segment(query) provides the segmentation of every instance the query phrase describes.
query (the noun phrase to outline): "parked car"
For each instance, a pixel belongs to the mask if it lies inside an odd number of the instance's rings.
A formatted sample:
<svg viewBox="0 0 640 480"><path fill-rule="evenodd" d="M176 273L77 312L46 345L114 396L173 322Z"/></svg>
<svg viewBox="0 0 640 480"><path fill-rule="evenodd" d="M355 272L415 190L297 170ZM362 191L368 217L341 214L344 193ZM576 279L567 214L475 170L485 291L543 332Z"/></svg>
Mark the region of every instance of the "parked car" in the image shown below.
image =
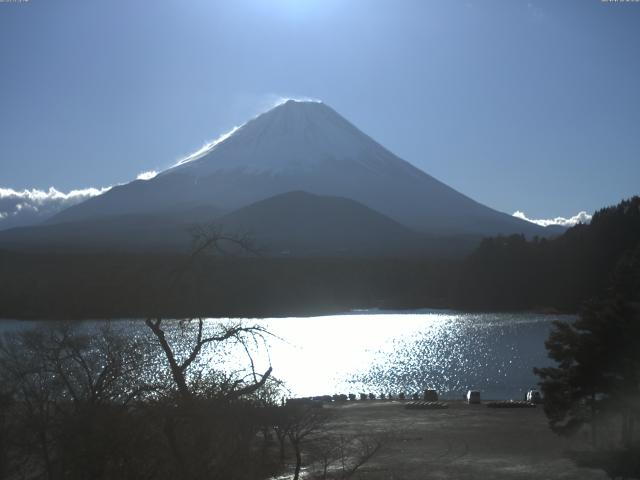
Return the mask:
<svg viewBox="0 0 640 480"><path fill-rule="evenodd" d="M468 404L477 404L481 403L481 398L480 391L476 390L470 390L467 392L466 399Z"/></svg>
<svg viewBox="0 0 640 480"><path fill-rule="evenodd" d="M532 403L542 403L542 398L540 392L537 390L529 390L527 393L526 397L526 401Z"/></svg>

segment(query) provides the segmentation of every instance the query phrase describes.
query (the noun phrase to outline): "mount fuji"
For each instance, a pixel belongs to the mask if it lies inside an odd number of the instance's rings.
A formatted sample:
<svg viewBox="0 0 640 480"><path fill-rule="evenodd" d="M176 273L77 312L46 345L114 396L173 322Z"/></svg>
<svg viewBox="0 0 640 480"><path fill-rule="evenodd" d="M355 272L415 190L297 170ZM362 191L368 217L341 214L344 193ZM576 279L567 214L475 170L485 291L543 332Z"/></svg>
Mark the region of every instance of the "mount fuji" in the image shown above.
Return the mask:
<svg viewBox="0 0 640 480"><path fill-rule="evenodd" d="M110 224L111 231L119 229L117 218L127 218L126 225L145 223L131 218L154 218L154 224L175 222L176 218L212 220L250 230L265 227L265 218L273 218L282 228L277 248L286 248L286 236L300 229L300 215L294 214L297 204L308 205L307 215L335 217L343 209L371 219L369 234L381 239L416 237L426 238L465 236L474 238L502 234L517 234L546 236L558 233L487 207L460 193L395 155L365 134L327 105L319 102L289 100L249 121L227 137L148 180L136 180L62 211L42 225L17 232L7 231L0 235L0 242L18 237L24 240L39 231L38 237L50 235L82 222ZM300 203L301 195L283 195L291 192L303 192L310 196ZM279 200L260 204L276 196L282 196ZM350 222L342 217L339 229ZM352 248L358 240L351 235ZM164 215L174 220L157 220ZM261 213L252 217L252 210ZM323 228L332 228L328 222ZM243 208L242 214L234 213Z"/></svg>

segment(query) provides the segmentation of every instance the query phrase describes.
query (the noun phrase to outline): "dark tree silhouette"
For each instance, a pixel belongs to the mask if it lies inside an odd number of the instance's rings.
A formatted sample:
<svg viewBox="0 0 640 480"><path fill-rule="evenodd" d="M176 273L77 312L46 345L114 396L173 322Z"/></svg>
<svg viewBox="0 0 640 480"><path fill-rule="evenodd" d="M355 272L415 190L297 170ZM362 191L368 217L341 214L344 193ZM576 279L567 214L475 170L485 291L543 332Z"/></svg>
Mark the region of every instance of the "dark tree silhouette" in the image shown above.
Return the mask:
<svg viewBox="0 0 640 480"><path fill-rule="evenodd" d="M315 406L299 405L290 405L285 407L286 417L284 430L294 450L296 463L295 466L293 480L298 480L303 461L302 457L303 445L312 436L318 434L328 421L328 415L326 410Z"/></svg>
<svg viewBox="0 0 640 480"><path fill-rule="evenodd" d="M214 478L239 479L267 478L278 471L277 462L255 452L255 436L266 422L260 407L254 399L270 377L271 367L261 374L256 372L250 354L250 344L266 333L261 327L234 322L215 324L197 317L181 321L167 320L155 316L147 318L140 333L137 325L115 332L107 325L103 328L67 323L9 334L0 339L0 470L7 478L62 479L99 479L112 480L125 478L186 479ZM216 355L217 347L234 343L247 352L250 371L246 374L231 374L211 368L202 358L203 354ZM168 290L183 289L181 283L190 273L197 257L188 257L192 264L175 270ZM198 256L221 242L231 242L234 238L212 233L215 237L199 237L202 241ZM235 246L242 247L245 241L239 238ZM156 310L156 303L150 303L150 309Z"/></svg>
<svg viewBox="0 0 640 480"><path fill-rule="evenodd" d="M535 369L536 374L541 378L541 386L545 399L545 411L549 418L551 428L558 433L573 433L587 422L592 426L593 439L596 440L595 421L600 412L613 408L623 416L623 440L626 447L630 445L630 431L628 427L634 415L630 407L633 401L638 399L640 380L640 320L638 308L629 303L618 300L592 301L583 310L578 320L572 323L557 322L546 344L550 356L559 366Z"/></svg>
<svg viewBox="0 0 640 480"><path fill-rule="evenodd" d="M196 322L196 334L190 351L182 361L178 360L174 351L167 338L162 326L162 318L151 319L147 318L145 322L157 339L164 353L177 389L183 400L189 400L193 399L193 393L189 387L187 376L188 369L198 357L206 345L217 343L223 343L232 339L244 345L248 339L244 338L268 333L260 326L245 326L241 324L225 325L218 325L218 333L204 336L204 322L202 318L186 321L187 324ZM231 388L222 390L220 394L228 399L237 399L244 395L250 395L262 387L271 374L273 368L269 367L260 377L260 379L250 384L244 384L239 380L234 383Z"/></svg>
<svg viewBox="0 0 640 480"><path fill-rule="evenodd" d="M580 457L583 464L593 465L594 459L614 477L640 474L640 463L631 460L640 454L639 441L634 435L640 412L640 288L640 245L624 254L616 267L612 286L603 299L593 300L586 304L577 320L573 322L556 322L546 344L550 357L557 362L557 367L537 368L534 372L541 377L540 385L545 398L544 406L551 428L559 434L573 434L584 425L590 425L593 445L597 447L605 440L606 445L612 445L611 438L602 439L605 433L599 434L599 426L617 425L620 433L614 443L620 447L616 450L589 457L585 463L585 457Z"/></svg>
<svg viewBox="0 0 640 480"><path fill-rule="evenodd" d="M577 312L585 300L603 295L611 283L614 267L640 243L640 197L633 197L614 206L601 209L595 213L589 225L577 225L558 237L548 240L536 238L529 240L520 235L484 239L476 251L465 260L461 268L458 282L453 289L453 299L456 306L473 309L506 310L538 309Z"/></svg>
<svg viewBox="0 0 640 480"><path fill-rule="evenodd" d="M258 325L250 326L245 326L240 323L229 325L220 324L214 333L205 334L203 318L191 319L181 322L182 326L196 323L196 333L188 354L180 361L168 340L162 324L163 320L160 316L153 318L146 318L145 323L157 339L169 366L171 374L182 400L191 400L194 396L188 385L187 372L189 368L202 352L203 347L212 344L220 344L233 340L246 347L247 336L252 337L267 334L266 330ZM200 257L210 252L227 255L226 245L242 252L256 253L248 236L227 234L213 223L212 225L194 227L192 234L194 244L193 251L186 263L175 271L169 290L171 292L179 287L180 283ZM236 399L244 395L249 395L262 387L270 376L272 370L270 366L258 381L253 371L255 383L243 386L241 381L237 381L230 390L224 392L224 396L229 399Z"/></svg>

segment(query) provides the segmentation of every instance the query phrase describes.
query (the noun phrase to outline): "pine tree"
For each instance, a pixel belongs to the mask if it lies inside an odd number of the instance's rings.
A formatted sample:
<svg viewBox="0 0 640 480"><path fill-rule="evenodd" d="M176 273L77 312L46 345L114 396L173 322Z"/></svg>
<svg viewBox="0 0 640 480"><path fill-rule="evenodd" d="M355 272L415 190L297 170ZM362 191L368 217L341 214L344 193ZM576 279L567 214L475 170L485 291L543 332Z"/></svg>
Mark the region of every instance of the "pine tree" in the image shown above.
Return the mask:
<svg viewBox="0 0 640 480"><path fill-rule="evenodd" d="M577 320L573 322L556 322L546 345L550 357L557 362L557 367L539 368L533 370L541 379L540 385L545 397L545 409L551 429L560 434L572 434L586 424L591 425L592 439L596 444L598 419L613 415L620 419L620 444L629 449L634 443L633 435L636 421L640 413L640 288L640 245L622 258L615 271L613 285L604 299L592 301L586 304Z"/></svg>

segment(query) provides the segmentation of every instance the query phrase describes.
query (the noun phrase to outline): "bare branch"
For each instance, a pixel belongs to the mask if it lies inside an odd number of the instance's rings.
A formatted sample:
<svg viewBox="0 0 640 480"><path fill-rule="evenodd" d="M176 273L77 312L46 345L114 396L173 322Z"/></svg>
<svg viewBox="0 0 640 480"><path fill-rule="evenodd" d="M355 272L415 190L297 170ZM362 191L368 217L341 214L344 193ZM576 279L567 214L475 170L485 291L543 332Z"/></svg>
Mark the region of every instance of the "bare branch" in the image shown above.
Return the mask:
<svg viewBox="0 0 640 480"><path fill-rule="evenodd" d="M253 393L262 387L270 376L272 372L272 367L269 367L267 371L263 374L261 379L257 382L240 389L231 391L230 393L225 396L229 399L234 398L238 398L245 395L249 395Z"/></svg>

